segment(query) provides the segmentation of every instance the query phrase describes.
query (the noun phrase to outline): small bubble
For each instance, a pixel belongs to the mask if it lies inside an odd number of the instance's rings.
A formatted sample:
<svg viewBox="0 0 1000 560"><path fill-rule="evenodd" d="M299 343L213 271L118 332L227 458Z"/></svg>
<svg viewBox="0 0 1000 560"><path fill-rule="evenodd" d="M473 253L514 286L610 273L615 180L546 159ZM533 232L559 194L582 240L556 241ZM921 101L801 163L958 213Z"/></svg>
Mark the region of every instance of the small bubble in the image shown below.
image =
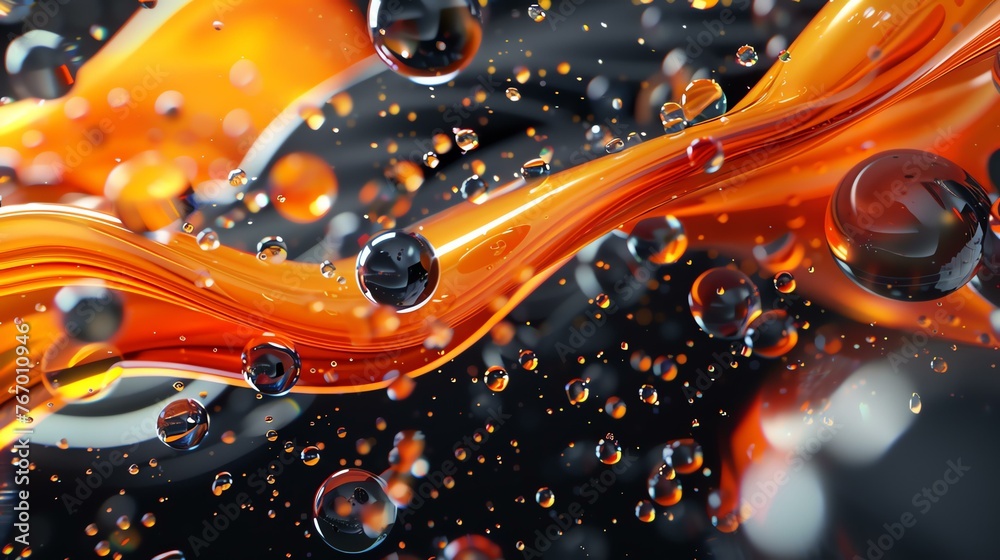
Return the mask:
<svg viewBox="0 0 1000 560"><path fill-rule="evenodd" d="M790 54L787 50L783 50L779 52L778 56L778 60L782 62L788 62L792 59Z"/></svg>
<svg viewBox="0 0 1000 560"><path fill-rule="evenodd" d="M621 138L615 137L606 144L605 147L606 152L610 154L615 153L620 151L624 148L625 144Z"/></svg>
<svg viewBox="0 0 1000 560"><path fill-rule="evenodd" d="M909 407L911 412L915 414L919 414L922 409L922 404L921 399L918 393L913 392L910 398L909 403Z"/></svg>
<svg viewBox="0 0 1000 560"><path fill-rule="evenodd" d="M500 366L493 366L488 368L484 376L484 382L491 391L497 392L501 392L507 387L509 380L509 376L506 370Z"/></svg>
<svg viewBox="0 0 1000 560"><path fill-rule="evenodd" d="M933 371L942 374L948 372L948 364L944 358L935 356L932 360L930 364Z"/></svg>
<svg viewBox="0 0 1000 560"><path fill-rule="evenodd" d="M566 384L565 389L570 404L575 405L585 402L589 397L589 387L586 381L578 378L572 380Z"/></svg>
<svg viewBox="0 0 1000 560"><path fill-rule="evenodd" d="M428 151L422 156L422 160L425 166L431 169L437 168L440 163L440 161L436 153L432 151Z"/></svg>
<svg viewBox="0 0 1000 560"><path fill-rule="evenodd" d="M533 4L528 7L528 14L531 19L535 22L541 22L545 20L548 14L537 4Z"/></svg>
<svg viewBox="0 0 1000 560"><path fill-rule="evenodd" d="M220 496L233 485L233 477L228 471L223 471L216 474L216 475L211 486L212 493L216 496Z"/></svg>
<svg viewBox="0 0 1000 560"><path fill-rule="evenodd" d="M515 87L511 87L506 89L505 93L507 98L515 103L521 99L521 94Z"/></svg>
<svg viewBox="0 0 1000 560"><path fill-rule="evenodd" d="M320 457L320 452L318 448L314 446L307 446L300 452L300 458L305 465L312 466L318 464Z"/></svg>
<svg viewBox="0 0 1000 560"><path fill-rule="evenodd" d="M610 305L611 301L609 295L602 293L595 297L595 304L602 309L607 309Z"/></svg>
<svg viewBox="0 0 1000 560"><path fill-rule="evenodd" d="M555 496L553 491L547 487L541 487L536 493L536 501L542 508L550 508L555 502Z"/></svg>
<svg viewBox="0 0 1000 560"><path fill-rule="evenodd" d="M745 67L753 67L757 62L759 57L754 48L749 45L744 45L737 50L736 57L737 63Z"/></svg>
<svg viewBox="0 0 1000 560"><path fill-rule="evenodd" d="M479 138L477 133L470 129L453 129L456 144L463 152L468 152L479 147Z"/></svg>
<svg viewBox="0 0 1000 560"><path fill-rule="evenodd" d="M796 282L794 277L790 272L784 271L774 275L773 281L775 288L780 292L784 294L792 293L796 288Z"/></svg>
<svg viewBox="0 0 1000 560"><path fill-rule="evenodd" d="M206 228L199 233L196 238L197 243L202 250L209 251L217 249L220 245L220 240L218 234L210 228Z"/></svg>
<svg viewBox="0 0 1000 560"><path fill-rule="evenodd" d="M334 278L336 271L336 267L332 262L328 260L324 260L320 266L320 271L323 277L329 279Z"/></svg>
<svg viewBox="0 0 1000 560"><path fill-rule="evenodd" d="M228 181L231 186L235 187L239 187L247 184L248 180L247 175L242 169L237 168L230 171L228 175Z"/></svg>
<svg viewBox="0 0 1000 560"><path fill-rule="evenodd" d="M645 384L640 387L639 394L640 398L644 403L654 405L658 404L658 395L657 391L653 385Z"/></svg>
<svg viewBox="0 0 1000 560"><path fill-rule="evenodd" d="M537 368L539 361L535 352L529 349L530 350L522 350L519 354L518 360L522 368L529 371L533 371Z"/></svg>
<svg viewBox="0 0 1000 560"><path fill-rule="evenodd" d="M262 239L258 242L257 249L257 257L259 261L274 264L281 264L287 259L287 246L280 236L270 236Z"/></svg>
<svg viewBox="0 0 1000 560"><path fill-rule="evenodd" d="M535 178L545 176L550 173L550 166L543 158L535 158L524 163L520 171L523 178Z"/></svg>

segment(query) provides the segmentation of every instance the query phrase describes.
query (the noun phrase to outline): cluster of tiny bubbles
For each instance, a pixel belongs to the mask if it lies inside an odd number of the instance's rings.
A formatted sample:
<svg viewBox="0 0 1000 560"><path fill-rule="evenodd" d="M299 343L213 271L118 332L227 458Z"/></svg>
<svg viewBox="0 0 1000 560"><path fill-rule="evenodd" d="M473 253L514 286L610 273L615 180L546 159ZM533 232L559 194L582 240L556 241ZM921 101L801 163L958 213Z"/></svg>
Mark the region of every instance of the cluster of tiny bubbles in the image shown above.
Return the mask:
<svg viewBox="0 0 1000 560"><path fill-rule="evenodd" d="M321 274L324 278L331 279L335 277L336 269L335 265L329 260L324 260L320 265L320 270Z"/></svg>
<svg viewBox="0 0 1000 560"><path fill-rule="evenodd" d="M761 313L761 302L758 290L749 277L736 269L717 267L708 270L699 275L693 284L688 299L691 313L698 325L709 335L724 339L738 339L743 337L750 322Z"/></svg>
<svg viewBox="0 0 1000 560"><path fill-rule="evenodd" d="M396 73L422 85L436 85L448 82L472 61L482 41L482 26L480 9L476 0L370 0L367 13L370 36L378 56Z"/></svg>
<svg viewBox="0 0 1000 560"><path fill-rule="evenodd" d="M553 506L555 502L555 494L549 487L541 487L536 492L535 497L537 504L544 508L549 508Z"/></svg>
<svg viewBox="0 0 1000 560"><path fill-rule="evenodd" d="M783 271L776 274L773 279L773 284L778 291L783 294L791 294L796 288L796 281L791 272Z"/></svg>
<svg viewBox="0 0 1000 560"><path fill-rule="evenodd" d="M77 47L61 36L51 31L32 29L11 41L7 48L5 62L11 86L18 98L56 99L65 95L70 91L81 62L73 56Z"/></svg>
<svg viewBox="0 0 1000 560"><path fill-rule="evenodd" d="M649 384L643 384L639 390L639 394L640 400L646 404L655 405L659 404L657 391L655 387Z"/></svg>
<svg viewBox="0 0 1000 560"><path fill-rule="evenodd" d="M216 496L220 496L233 485L233 476L227 471L223 471L216 474L211 486L212 493Z"/></svg>
<svg viewBox="0 0 1000 560"><path fill-rule="evenodd" d="M703 466L703 451L701 446L696 440L689 438L670 440L665 446L662 453L663 461L672 468L679 474L691 474L697 472Z"/></svg>
<svg viewBox="0 0 1000 560"><path fill-rule="evenodd" d="M922 408L922 404L921 399L918 393L913 392L909 400L909 408L912 413L917 414L921 412Z"/></svg>
<svg viewBox="0 0 1000 560"><path fill-rule="evenodd" d="M370 551L386 539L396 520L397 509L386 493L386 483L379 477L363 469L351 468L334 473L324 481L316 493L313 505L314 524L318 534L329 546L339 552L353 554Z"/></svg>
<svg viewBox="0 0 1000 560"><path fill-rule="evenodd" d="M547 176L550 172L550 166L543 158L534 158L524 163L520 170L521 176L526 179Z"/></svg>
<svg viewBox="0 0 1000 560"><path fill-rule="evenodd" d="M286 260L288 251L287 246L283 239L279 236L269 236L260 240L257 245L257 259L262 262L266 262L272 264L281 264Z"/></svg>
<svg viewBox="0 0 1000 560"><path fill-rule="evenodd" d="M674 468L664 463L652 471L647 481L648 493L651 499L661 506L668 507L677 504L680 500L682 496L682 489L680 481L676 476L676 472Z"/></svg>
<svg viewBox="0 0 1000 560"><path fill-rule="evenodd" d="M503 560L503 555L500 547L485 537L478 535L467 535L455 539L449 542L442 552L443 560Z"/></svg>
<svg viewBox="0 0 1000 560"><path fill-rule="evenodd" d="M537 4L533 4L528 7L527 13L529 17L535 22L541 22L545 20L547 16L547 12Z"/></svg>
<svg viewBox="0 0 1000 560"><path fill-rule="evenodd" d="M759 58L757 53L753 47L749 45L743 45L736 51L736 62L742 66L747 67L752 67L757 63Z"/></svg>
<svg viewBox="0 0 1000 560"><path fill-rule="evenodd" d="M681 132L687 127L688 123L685 118L684 112L681 106L675 102L666 102L661 106L659 114L661 123L666 134L676 134Z"/></svg>
<svg viewBox="0 0 1000 560"><path fill-rule="evenodd" d="M453 130L456 145L465 153L476 149L479 145L479 138L477 133L471 129L459 129L457 128Z"/></svg>
<svg viewBox="0 0 1000 560"><path fill-rule="evenodd" d="M507 387L509 380L508 372L502 366L491 366L486 371L484 375L484 382L491 391L497 392L501 392Z"/></svg>
<svg viewBox="0 0 1000 560"><path fill-rule="evenodd" d="M727 99L721 87L714 79L697 79L689 83L682 95L680 104L682 108L685 119L690 126L704 121L721 116L727 111Z"/></svg>
<svg viewBox="0 0 1000 560"><path fill-rule="evenodd" d="M301 360L291 341L269 333L247 341L241 356L243 375L247 382L254 390L269 396L281 396L289 393L298 380L301 372Z"/></svg>
<svg viewBox="0 0 1000 560"><path fill-rule="evenodd" d="M510 87L505 90L505 94L507 98L511 101L516 102L521 99L521 95L518 89L514 87Z"/></svg>
<svg viewBox="0 0 1000 560"><path fill-rule="evenodd" d="M725 159L723 147L719 141L711 137L701 137L693 140L687 147L686 152L690 167L700 167L707 173L714 173L720 169Z"/></svg>
<svg viewBox="0 0 1000 560"><path fill-rule="evenodd" d="M576 405L587 401L590 393L587 381L577 378L569 381L565 386L565 390L569 401L571 405Z"/></svg>
<svg viewBox="0 0 1000 560"><path fill-rule="evenodd" d="M655 520L656 512L652 503L648 500L643 499L638 502L635 508L635 512L636 518L640 521L647 523L651 522Z"/></svg>
<svg viewBox="0 0 1000 560"><path fill-rule="evenodd" d="M846 174L833 192L826 218L827 243L839 267L856 284L880 296L903 301L923 301L941 298L966 285L978 271L989 234L990 203L985 191L967 172L953 162L934 154L917 150L890 150L872 156L859 163ZM885 229L887 222L895 227Z"/></svg>
<svg viewBox="0 0 1000 560"><path fill-rule="evenodd" d="M932 358L930 364L931 368L934 372L942 374L947 372L949 367L947 361L941 357L936 356Z"/></svg>
<svg viewBox="0 0 1000 560"><path fill-rule="evenodd" d="M535 352L529 349L519 351L518 362L523 369L529 371L533 371L538 367L539 361Z"/></svg>
<svg viewBox="0 0 1000 560"><path fill-rule="evenodd" d="M436 289L439 278L439 262L434 250L428 241L421 235L400 230L387 230L372 236L361 250L357 260L357 279L362 292L371 302L395 307L400 312L411 311L428 302Z"/></svg>
<svg viewBox="0 0 1000 560"><path fill-rule="evenodd" d="M300 453L300 458L303 463L308 466L315 466L320 460L320 450L315 446L305 446Z"/></svg>
<svg viewBox="0 0 1000 560"><path fill-rule="evenodd" d="M473 175L463 181L460 188L460 192L463 199L475 201L487 194L488 186L485 180L478 175Z"/></svg>
<svg viewBox="0 0 1000 560"><path fill-rule="evenodd" d="M212 228L205 228L198 233L196 237L196 241L201 249L207 251L211 251L217 249L220 245L220 239L217 233Z"/></svg>
<svg viewBox="0 0 1000 560"><path fill-rule="evenodd" d="M767 358L778 358L786 354L796 346L798 339L798 332L793 320L784 309L776 309L763 312L749 324L745 335L744 344L752 350L754 354Z"/></svg>
<svg viewBox="0 0 1000 560"><path fill-rule="evenodd" d="M244 170L237 168L232 170L228 174L227 179L230 185L234 187L240 187L245 185L248 183L248 179L247 175Z"/></svg>
<svg viewBox="0 0 1000 560"><path fill-rule="evenodd" d="M596 456L601 462L607 465L613 465L618 463L622 456L622 450L618 441L612 433L608 433L605 437L599 440L596 447Z"/></svg>
<svg viewBox="0 0 1000 560"><path fill-rule="evenodd" d="M619 397L612 396L607 399L604 409L608 415L615 419L621 419L627 413L627 406Z"/></svg>
<svg viewBox="0 0 1000 560"><path fill-rule="evenodd" d="M639 262L649 262L654 264L663 265L675 263L683 256L688 246L688 240L681 222L671 214L664 217L645 218L634 226L627 239L626 243L629 253Z"/></svg>
<svg viewBox="0 0 1000 560"><path fill-rule="evenodd" d="M74 285L61 288L55 295L54 302L62 314L63 325L67 334L80 342L103 342L109 340L118 332L124 317L124 306L121 297L115 292L101 285L91 286Z"/></svg>
<svg viewBox="0 0 1000 560"><path fill-rule="evenodd" d="M156 426L159 439L165 444L173 449L190 451L195 449L201 444L209 429L209 416L203 405L194 399L178 399L165 406L159 415Z"/></svg>

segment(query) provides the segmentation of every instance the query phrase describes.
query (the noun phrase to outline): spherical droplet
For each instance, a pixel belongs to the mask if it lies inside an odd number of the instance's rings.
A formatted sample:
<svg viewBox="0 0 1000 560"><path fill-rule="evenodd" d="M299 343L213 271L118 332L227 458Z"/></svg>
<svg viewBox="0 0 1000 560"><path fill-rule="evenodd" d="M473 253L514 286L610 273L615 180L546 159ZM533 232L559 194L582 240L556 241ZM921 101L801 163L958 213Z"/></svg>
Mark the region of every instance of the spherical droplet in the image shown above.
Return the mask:
<svg viewBox="0 0 1000 560"><path fill-rule="evenodd" d="M678 261L684 254L689 244L681 222L671 214L664 217L650 218L644 219L634 226L626 242L629 251L638 262L649 262L662 265L671 264Z"/></svg>
<svg viewBox="0 0 1000 560"><path fill-rule="evenodd" d="M218 234L210 228L205 228L196 235L196 240L199 246L202 250L209 251L217 249L220 245L220 240Z"/></svg>
<svg viewBox="0 0 1000 560"><path fill-rule="evenodd" d="M530 350L522 350L519 354L518 361L522 368L528 371L533 371L537 368L539 361L535 352L529 349Z"/></svg>
<svg viewBox="0 0 1000 560"><path fill-rule="evenodd" d="M761 313L761 303L758 290L749 277L737 270L719 267L707 270L698 277L692 286L688 299L693 318L704 331L710 335L725 339L737 339L743 336L749 323Z"/></svg>
<svg viewBox="0 0 1000 560"><path fill-rule="evenodd" d="M529 16L533 21L537 22L541 22L545 20L548 14L537 4L533 4L528 7L527 11Z"/></svg>
<svg viewBox="0 0 1000 560"><path fill-rule="evenodd" d="M357 278L363 294L373 303L395 306L399 312L413 311L429 301L437 286L439 278L439 264L433 248L427 240L418 234L397 230L388 230L376 234L366 243L357 260Z"/></svg>
<svg viewBox="0 0 1000 560"><path fill-rule="evenodd" d="M948 372L948 364L944 358L935 356L930 363L931 367L934 372L942 374Z"/></svg>
<svg viewBox="0 0 1000 560"><path fill-rule="evenodd" d="M726 97L720 85L712 79L698 79L691 82L685 89L680 104L683 110L685 120L691 125L723 115L727 109L727 102Z"/></svg>
<svg viewBox="0 0 1000 560"><path fill-rule="evenodd" d="M680 481L676 477L676 471L668 465L664 464L653 472L648 479L647 483L649 496L659 505L667 507L677 504L680 500L682 496L682 490Z"/></svg>
<svg viewBox="0 0 1000 560"><path fill-rule="evenodd" d="M612 396L607 399L604 409L608 415L615 419L620 419L627 413L627 405L620 398Z"/></svg>
<svg viewBox="0 0 1000 560"><path fill-rule="evenodd" d="M596 305L602 309L606 309L610 307L611 301L610 297L606 294L602 293L596 296L594 301Z"/></svg>
<svg viewBox="0 0 1000 560"><path fill-rule="evenodd" d="M745 67L753 67L757 62L759 57L753 46L745 45L737 49L736 58L737 63Z"/></svg>
<svg viewBox="0 0 1000 560"><path fill-rule="evenodd" d="M779 52L778 57L777 57L779 61L784 62L788 62L791 60L791 56L789 52L787 50L783 50Z"/></svg>
<svg viewBox="0 0 1000 560"><path fill-rule="evenodd" d="M287 246L280 236L269 236L260 240L257 245L257 260L271 264L281 264L287 259Z"/></svg>
<svg viewBox="0 0 1000 560"><path fill-rule="evenodd" d="M796 287L796 282L794 277L790 272L784 271L775 275L773 279L774 286L780 293L787 294L793 293Z"/></svg>
<svg viewBox="0 0 1000 560"><path fill-rule="evenodd" d="M71 285L62 288L56 293L55 300L56 307L61 311L65 330L70 337L83 342L103 342L109 340L118 332L124 317L124 307L122 299L117 293L102 286Z"/></svg>
<svg viewBox="0 0 1000 560"><path fill-rule="evenodd" d="M500 366L492 366L486 370L484 377L484 381L489 389L495 392L503 391L507 387L509 380L509 376L506 370Z"/></svg>
<svg viewBox="0 0 1000 560"><path fill-rule="evenodd" d="M314 446L308 446L303 448L300 454L300 458L305 465L310 466L316 465L320 460L320 450Z"/></svg>
<svg viewBox="0 0 1000 560"><path fill-rule="evenodd" d="M922 409L922 405L920 397L918 393L913 392L910 398L909 403L909 407L912 413L916 414L920 413Z"/></svg>
<svg viewBox="0 0 1000 560"><path fill-rule="evenodd" d="M858 285L878 295L894 299L920 301L940 298L962 287L976 274L983 256L985 239L989 232L990 203L983 188L959 166L937 155L916 150L891 150L871 157L856 165L843 179L833 193L826 219L827 241L836 261L845 274Z"/></svg>
<svg viewBox="0 0 1000 560"><path fill-rule="evenodd" d="M312 223L326 215L336 199L338 183L331 166L322 158L313 154L300 152L285 155L274 164L268 176L268 192L272 200L279 201L274 207L283 218L296 223Z"/></svg>
<svg viewBox="0 0 1000 560"><path fill-rule="evenodd" d="M236 187L242 186L247 184L248 180L247 175L242 169L237 168L230 171L228 175L228 181L231 186Z"/></svg>
<svg viewBox="0 0 1000 560"><path fill-rule="evenodd" d="M56 99L67 94L75 81L76 73L80 65L80 60L74 56L75 46L59 35L50 31L32 28L24 34L14 38L7 47L5 61L11 87L18 98Z"/></svg>
<svg viewBox="0 0 1000 560"><path fill-rule="evenodd" d="M798 333L793 320L786 311L779 309L763 312L749 324L745 335L744 344L753 350L753 354L768 358L777 358L786 354L794 348L798 341Z"/></svg>
<svg viewBox="0 0 1000 560"><path fill-rule="evenodd" d="M658 394L656 389L652 385L644 384L639 388L639 395L642 402L653 405L658 404Z"/></svg>
<svg viewBox="0 0 1000 560"><path fill-rule="evenodd" d="M473 175L464 180L460 188L461 198L475 201L486 194L488 189L488 186L485 180L478 175Z"/></svg>
<svg viewBox="0 0 1000 560"><path fill-rule="evenodd" d="M289 393L298 380L301 370L300 358L291 342L280 337L271 335L252 338L245 346L241 356L244 378L253 389L263 394L271 396L280 396Z"/></svg>
<svg viewBox="0 0 1000 560"><path fill-rule="evenodd" d="M575 405L585 402L589 397L589 387L586 381L578 378L570 381L566 384L565 389L570 404Z"/></svg>
<svg viewBox="0 0 1000 560"><path fill-rule="evenodd" d="M685 118L684 112L682 108L678 103L672 102L667 102L662 105L659 113L662 126L666 134L675 134L681 132L687 127L688 123Z"/></svg>
<svg viewBox="0 0 1000 560"><path fill-rule="evenodd" d="M702 468L703 462L703 450L699 443L690 438L684 438L669 441L666 445L663 450L662 456L665 463L676 471L681 474L691 474L696 472Z"/></svg>
<svg viewBox="0 0 1000 560"><path fill-rule="evenodd" d="M547 487L543 487L538 489L535 496L536 501L542 508L548 508L555 504L555 496L553 491Z"/></svg>
<svg viewBox="0 0 1000 560"><path fill-rule="evenodd" d="M453 129L456 144L464 153L478 148L479 144L478 134L474 131L470 129Z"/></svg>
<svg viewBox="0 0 1000 560"><path fill-rule="evenodd" d="M324 278L331 279L335 277L336 269L335 265L329 260L324 260L320 265L320 272Z"/></svg>
<svg viewBox="0 0 1000 560"><path fill-rule="evenodd" d="M180 450L195 450L203 440L209 429L209 415L201 403L192 399L180 399L172 402L164 407L157 420L157 431L159 439L169 447Z"/></svg>
<svg viewBox="0 0 1000 560"><path fill-rule="evenodd" d="M605 144L605 151L610 154L615 153L620 151L624 148L625 144L621 138L615 137Z"/></svg>
<svg viewBox="0 0 1000 560"><path fill-rule="evenodd" d="M523 178L535 178L545 176L550 173L550 166L543 158L536 158L528 161L523 164L520 171Z"/></svg>
<svg viewBox="0 0 1000 560"><path fill-rule="evenodd" d="M643 522L649 523L655 519L656 512L652 503L648 500L642 500L637 503L635 510L636 518Z"/></svg>
<svg viewBox="0 0 1000 560"><path fill-rule="evenodd" d="M227 471L223 471L216 474L211 486L212 493L216 496L220 496L233 485L233 476Z"/></svg>
<svg viewBox="0 0 1000 560"><path fill-rule="evenodd" d="M432 152L427 152L422 156L422 160L424 165L431 169L437 168L440 163L440 160L438 156L435 152L431 151Z"/></svg>
<svg viewBox="0 0 1000 560"><path fill-rule="evenodd" d="M622 451L619 442L614 438L613 434L609 433L599 441L596 447L596 457L603 463L609 465L613 465L618 463L622 456Z"/></svg>
<svg viewBox="0 0 1000 560"><path fill-rule="evenodd" d="M503 553L500 547L485 537L478 535L467 535L455 539L448 543L442 552L442 560L503 560Z"/></svg>
<svg viewBox="0 0 1000 560"><path fill-rule="evenodd" d="M278 434L276 430L270 429L272 430L267 430L265 434L265 437L268 441L273 442L277 440L278 436Z"/></svg>
<svg viewBox="0 0 1000 560"><path fill-rule="evenodd" d="M505 94L508 99L514 102L518 102L521 98L521 94L515 87L511 87L506 89Z"/></svg>
<svg viewBox="0 0 1000 560"><path fill-rule="evenodd" d="M344 553L360 553L373 549L386 539L396 520L397 509L386 493L386 483L375 474L356 468L349 468L331 475L318 489L313 504L314 524L318 534L331 548Z"/></svg>
<svg viewBox="0 0 1000 560"><path fill-rule="evenodd" d="M700 167L707 173L713 173L719 170L724 162L724 153L722 143L710 137L701 137L693 140L688 146L686 151L690 167Z"/></svg>
<svg viewBox="0 0 1000 560"><path fill-rule="evenodd" d="M370 0L368 8L368 21L371 38L377 54L393 71L421 85L435 85L447 82L472 61L482 41L482 27L479 4L474 0Z"/></svg>

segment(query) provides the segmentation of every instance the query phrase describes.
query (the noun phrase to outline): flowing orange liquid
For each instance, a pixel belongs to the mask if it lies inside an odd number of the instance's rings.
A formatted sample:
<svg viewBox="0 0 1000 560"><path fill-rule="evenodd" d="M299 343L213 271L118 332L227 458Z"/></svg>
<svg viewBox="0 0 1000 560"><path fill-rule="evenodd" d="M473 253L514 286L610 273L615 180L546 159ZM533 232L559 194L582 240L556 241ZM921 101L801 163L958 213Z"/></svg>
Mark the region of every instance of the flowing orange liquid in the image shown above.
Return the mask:
<svg viewBox="0 0 1000 560"><path fill-rule="evenodd" d="M710 248L748 259L755 244L772 240L779 225L794 233L794 245L778 268L814 266L815 274L797 273L798 293L861 320L899 329L915 328L915 317L936 315L939 302L905 303L878 298L857 287L837 270L824 239L823 226L828 198L842 176L857 162L878 151L905 147L935 152L959 164L987 186L986 161L1000 137L1000 121L994 119L1000 100L990 75L1000 43L1000 4L989 0L897 2L869 0L829 3L790 48L793 60L777 64L727 116L515 188L480 205L461 204L415 226L438 251L442 279L432 301L415 312L401 314L395 332L359 328L358 312L372 309L353 280L338 291L313 263L262 264L254 256L229 249L202 251L191 235L177 234L164 245L129 231L111 216L56 204L9 205L13 202L53 202L67 192L102 193L107 173L121 160L149 149L198 160L196 181L224 178L214 170L235 168L276 114L320 91L331 92L372 70L372 52L362 17L342 0L283 3L247 0L225 16L225 33L211 28L217 16L212 2L190 1L154 26L155 10L140 12L112 42L83 68L70 95L41 105L26 101L0 108L0 145L18 147L24 166L80 142L86 132L108 118L115 127L78 166L66 166L57 185L25 187L6 194L0 217L0 305L5 311L0 333L2 379L13 380L16 316L32 325L32 355L41 356L61 329L54 311L36 312L36 303L49 303L60 286L97 278L123 294L127 320L111 343L126 360L174 363L179 375L200 376L243 386L239 354L246 340L268 330L293 339L304 367L295 391L334 393L384 388L383 376L393 369L414 376L439 368L480 338L575 252L611 230L650 213L672 213L683 220L694 250ZM965 287L942 304L954 318L937 335L976 345L984 333L996 343L987 318L992 307ZM713 175L689 164L685 150L693 139L709 135L724 144L725 164ZM160 80L125 119L107 103L108 90L142 83L152 67ZM152 98L169 89L183 94L181 116L173 120L154 112ZM234 108L244 109L252 122L235 138L218 126ZM256 66L255 82L241 89L229 77L234 64L244 57ZM428 350L424 342L442 323L455 332L445 350ZM76 97L87 100L90 110L79 120L67 120L64 106ZM62 406L58 395L46 395L31 414L38 420ZM35 148L21 148L24 133L39 130L45 140ZM162 375L162 367L124 367L125 375ZM733 453L737 459L723 470L723 481L746 465L745 454ZM765 445L763 437L751 429L740 437ZM334 264L354 276L352 258ZM196 285L206 271L215 282L210 288ZM11 424L1 434L10 440Z"/></svg>

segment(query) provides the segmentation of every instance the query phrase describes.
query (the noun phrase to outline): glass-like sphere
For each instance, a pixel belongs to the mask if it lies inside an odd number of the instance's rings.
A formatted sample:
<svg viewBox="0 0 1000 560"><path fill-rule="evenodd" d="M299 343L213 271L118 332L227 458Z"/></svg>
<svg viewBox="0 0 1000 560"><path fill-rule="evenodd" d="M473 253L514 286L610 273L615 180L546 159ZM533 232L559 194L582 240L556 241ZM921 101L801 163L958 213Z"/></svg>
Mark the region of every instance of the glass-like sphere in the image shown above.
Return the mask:
<svg viewBox="0 0 1000 560"><path fill-rule="evenodd" d="M261 393L271 396L279 396L287 394L294 386L298 379L301 371L301 365L299 356L290 342L276 336L261 336L251 340L246 344L241 357L244 376L250 386Z"/></svg>
<svg viewBox="0 0 1000 560"><path fill-rule="evenodd" d="M357 277L362 292L373 303L393 306L400 312L413 311L428 302L436 289L439 278L439 264L433 248L427 240L420 235L399 230L389 230L377 234L368 241L360 253L357 262Z"/></svg>
<svg viewBox="0 0 1000 560"><path fill-rule="evenodd" d="M381 478L363 469L349 468L338 472L327 478L317 491L313 506L314 524L319 535L329 546L340 552L356 554L368 551L379 545L388 535L396 520L397 509L386 493L386 484Z"/></svg>
<svg viewBox="0 0 1000 560"><path fill-rule="evenodd" d="M707 270L698 277L692 286L688 299L693 318L704 331L713 336L725 339L735 339L743 336L749 323L761 313L761 303L758 290L749 277L737 270L719 267Z"/></svg>

